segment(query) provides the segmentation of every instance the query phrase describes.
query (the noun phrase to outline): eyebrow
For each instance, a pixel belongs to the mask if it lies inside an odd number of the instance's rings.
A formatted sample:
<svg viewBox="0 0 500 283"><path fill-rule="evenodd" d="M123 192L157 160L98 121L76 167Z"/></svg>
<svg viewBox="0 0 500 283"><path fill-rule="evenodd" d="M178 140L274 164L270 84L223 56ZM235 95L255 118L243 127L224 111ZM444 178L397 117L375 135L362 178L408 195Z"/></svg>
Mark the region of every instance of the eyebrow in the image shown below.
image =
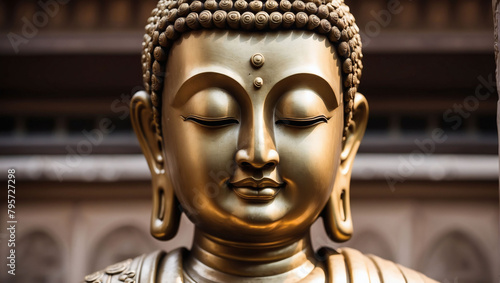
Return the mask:
<svg viewBox="0 0 500 283"><path fill-rule="evenodd" d="M278 98L283 94L290 90L295 88L306 87L313 90L318 94L325 104L330 111L336 109L340 104L342 98L328 81L323 77L319 75L312 73L295 73L284 78L277 82L270 91L268 96L273 97L278 96Z"/></svg>
<svg viewBox="0 0 500 283"><path fill-rule="evenodd" d="M246 93L244 88L238 79L237 74L233 77L228 74L218 72L214 71L204 71L202 72L198 72L194 74L182 82L178 90L175 92L173 101L172 102L172 106L176 107L180 106L184 104L194 95L200 91L205 89L212 88L217 88L224 89L231 93L237 92L241 92Z"/></svg>
<svg viewBox="0 0 500 283"><path fill-rule="evenodd" d="M247 92L243 86L242 81L236 72L232 72L224 68L220 68L222 72L208 70L203 70L198 72L194 72L190 77L183 81L178 89L175 93L172 103L172 107L178 107L183 105L195 94L202 90L210 88L219 88L227 90L230 93L241 93L245 94L245 98L249 98ZM301 73L295 72L283 78L275 84L267 94L266 100L270 98L275 97L275 93L278 92L278 97L290 89L302 86L315 90L317 94L321 97L327 107L330 111L335 109L339 106L342 99L341 94L337 94L337 92L328 80L324 78L321 74L311 73ZM223 80L225 82L214 84L214 82L219 82Z"/></svg>

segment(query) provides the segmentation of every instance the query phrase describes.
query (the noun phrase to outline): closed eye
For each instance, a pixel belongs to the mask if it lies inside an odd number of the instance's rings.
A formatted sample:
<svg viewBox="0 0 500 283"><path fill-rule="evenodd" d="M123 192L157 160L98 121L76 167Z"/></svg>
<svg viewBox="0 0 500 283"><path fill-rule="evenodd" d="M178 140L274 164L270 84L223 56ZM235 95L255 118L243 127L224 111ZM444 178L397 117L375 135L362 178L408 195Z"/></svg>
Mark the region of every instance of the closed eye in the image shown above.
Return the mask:
<svg viewBox="0 0 500 283"><path fill-rule="evenodd" d="M230 117L216 118L212 118L197 116L191 115L186 117L182 116L180 117L182 117L184 121L190 121L205 127L212 127L214 128L219 127L223 127L235 124L239 124L239 122L237 119Z"/></svg>
<svg viewBox="0 0 500 283"><path fill-rule="evenodd" d="M275 124L280 125L280 124L288 126L297 127L310 127L317 124L322 123L327 123L330 118L328 118L323 115L318 116L309 118L286 118L280 119L275 122Z"/></svg>

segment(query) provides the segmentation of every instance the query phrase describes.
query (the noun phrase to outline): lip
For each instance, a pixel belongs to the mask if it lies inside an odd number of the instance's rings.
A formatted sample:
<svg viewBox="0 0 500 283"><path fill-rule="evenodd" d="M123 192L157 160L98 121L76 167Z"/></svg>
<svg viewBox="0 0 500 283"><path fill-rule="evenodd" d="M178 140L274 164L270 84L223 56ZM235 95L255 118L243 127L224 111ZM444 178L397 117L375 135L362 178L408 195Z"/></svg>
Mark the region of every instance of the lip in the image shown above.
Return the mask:
<svg viewBox="0 0 500 283"><path fill-rule="evenodd" d="M265 178L260 180L256 180L252 178L248 178L234 182L229 182L229 187L232 188L236 195L245 200L259 202L268 202L273 200L279 192L284 186L284 183L280 183L271 179Z"/></svg>

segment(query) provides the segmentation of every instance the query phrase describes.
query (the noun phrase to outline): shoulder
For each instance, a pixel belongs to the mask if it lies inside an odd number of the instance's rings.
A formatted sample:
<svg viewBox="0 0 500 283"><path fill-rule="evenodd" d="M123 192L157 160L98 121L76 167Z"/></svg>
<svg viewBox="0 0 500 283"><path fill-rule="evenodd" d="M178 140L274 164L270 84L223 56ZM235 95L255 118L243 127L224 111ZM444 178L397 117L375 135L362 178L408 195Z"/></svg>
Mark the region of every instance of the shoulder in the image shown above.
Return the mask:
<svg viewBox="0 0 500 283"><path fill-rule="evenodd" d="M431 279L420 273L400 265L373 255L365 255L355 249L345 248L335 250L327 248L323 248L317 253L325 259L326 266L326 270L331 282L350 282L354 283L359 282L375 282L430 283L436 283L437 281Z"/></svg>
<svg viewBox="0 0 500 283"><path fill-rule="evenodd" d="M182 255L185 249L181 248L168 253L161 251L156 251L148 254L144 254L135 258L126 260L109 266L103 270L95 272L85 277L83 283L126 283L157 282L157 278L162 277L162 275L166 273L173 274L172 272L177 272L178 276L182 276Z"/></svg>

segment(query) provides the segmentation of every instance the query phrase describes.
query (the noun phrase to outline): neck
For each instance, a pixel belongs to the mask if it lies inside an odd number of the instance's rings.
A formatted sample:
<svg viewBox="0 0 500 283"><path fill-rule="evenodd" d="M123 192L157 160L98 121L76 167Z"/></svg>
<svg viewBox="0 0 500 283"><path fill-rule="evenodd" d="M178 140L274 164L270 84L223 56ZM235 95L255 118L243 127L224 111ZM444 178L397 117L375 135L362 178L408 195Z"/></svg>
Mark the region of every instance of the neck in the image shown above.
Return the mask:
<svg viewBox="0 0 500 283"><path fill-rule="evenodd" d="M303 279L314 271L318 264L314 257L314 252L311 243L309 233L294 240L288 242L267 244L265 243L246 243L230 242L210 236L196 229L193 244L190 256L185 264L185 268L190 277L197 282L211 281L216 282L244 282L255 278L270 279L278 281L282 278L290 279L295 278L298 280Z"/></svg>

